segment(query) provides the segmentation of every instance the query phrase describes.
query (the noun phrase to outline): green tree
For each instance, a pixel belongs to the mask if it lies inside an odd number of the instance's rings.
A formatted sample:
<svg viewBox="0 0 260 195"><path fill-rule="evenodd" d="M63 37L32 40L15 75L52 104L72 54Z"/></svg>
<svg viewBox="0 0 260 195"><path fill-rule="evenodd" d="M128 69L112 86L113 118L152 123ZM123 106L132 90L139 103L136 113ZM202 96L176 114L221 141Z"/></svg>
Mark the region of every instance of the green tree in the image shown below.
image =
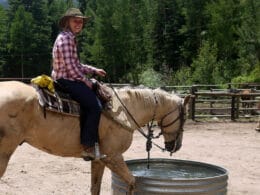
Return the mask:
<svg viewBox="0 0 260 195"><path fill-rule="evenodd" d="M32 48L34 51L32 59L33 60L33 64L34 74L41 74L43 73L48 74L50 71L51 48L52 44L51 43L51 21L48 15L47 2L44 0L38 0L32 2L31 10L32 16L35 22L34 28L32 29L33 33L32 40L33 38L33 47L35 48Z"/></svg>
<svg viewBox="0 0 260 195"><path fill-rule="evenodd" d="M260 13L260 2L255 0L249 0L245 1L241 1L241 10L242 14L241 19L241 24L238 30L239 39L238 43L239 49L239 56L238 63L241 67L240 69L239 67L240 73L240 75L248 75L255 67L258 63L260 59Z"/></svg>
<svg viewBox="0 0 260 195"><path fill-rule="evenodd" d="M205 35L207 34L207 28L208 18L206 13L205 15L205 9L206 5L211 1L209 0L202 0L198 1L190 0L179 0L178 3L181 10L181 14L184 18L185 22L184 23L180 29L180 33L184 36L184 41L182 46L181 47L182 64L184 64L188 66L192 63L192 59L197 55L203 39L205 39Z"/></svg>
<svg viewBox="0 0 260 195"><path fill-rule="evenodd" d="M8 9L9 19L12 21L14 19L16 11L18 10L19 6L23 6L25 10L26 11L30 11L31 9L31 5L32 7L33 0L8 0L9 7Z"/></svg>
<svg viewBox="0 0 260 195"><path fill-rule="evenodd" d="M86 60L89 60L108 71L110 75L112 81L117 81L117 72L121 70L116 68L116 51L118 48L116 44L117 42L117 36L115 27L112 24L112 18L114 13L115 3L116 2L112 1L108 4L106 0L96 0L97 8L94 16L95 22L94 20L94 25L95 31L92 31L91 33L93 44L87 46L91 55L91 58Z"/></svg>
<svg viewBox="0 0 260 195"><path fill-rule="evenodd" d="M202 46L197 57L193 62L191 66L192 68L192 81L193 83L202 84L210 84L221 83L224 81L221 75L221 71L219 70L219 66L217 58L217 49L216 45L211 43L208 41L203 41Z"/></svg>
<svg viewBox="0 0 260 195"><path fill-rule="evenodd" d="M158 1L157 10L157 15L156 22L154 30L154 41L155 47L154 56L155 70L160 71L164 69L170 69L177 70L180 68L181 60L181 46L183 45L184 39L183 35L179 31L182 26L184 22L183 16L181 14L181 10L177 1L166 0L164 1Z"/></svg>
<svg viewBox="0 0 260 195"><path fill-rule="evenodd" d="M48 17L51 29L51 43L53 44L60 30L58 26L58 24L59 20L66 10L67 9L67 5L65 1L63 0L53 0L47 4L48 16L50 17Z"/></svg>
<svg viewBox="0 0 260 195"><path fill-rule="evenodd" d="M86 29L84 35L87 35L87 40L84 45L83 52L83 60L89 63L93 64L93 63L109 72L110 79L114 82L119 81L120 77L124 78L126 74L129 70L129 62L127 62L130 58L126 55L129 55L129 46L128 41L130 38L130 23L128 14L129 14L129 0L121 1L112 1L108 4L106 0L97 0L95 4L91 4L94 6L93 9L88 9L93 17L92 23L90 23L91 27Z"/></svg>
<svg viewBox="0 0 260 195"><path fill-rule="evenodd" d="M216 44L218 54L217 55L218 60L223 62L219 64L219 69L221 72L221 74L226 82L230 82L233 77L239 75L240 71L237 63L238 53L238 48L237 44L239 39L238 32L237 30L241 22L241 15L240 9L241 9L240 5L239 0L218 0L211 3L206 7L206 12L209 16L208 30L207 39L212 43Z"/></svg>
<svg viewBox="0 0 260 195"><path fill-rule="evenodd" d="M20 5L15 13L15 16L13 21L12 21L10 29L10 42L8 46L9 51L10 55L8 60L8 64L6 64L4 68L5 74L5 76L12 77L24 77L31 76L32 72L32 60L31 56L33 52L34 44L32 38L33 37L34 21L31 13L26 12L24 7Z"/></svg>
<svg viewBox="0 0 260 195"><path fill-rule="evenodd" d="M84 13L86 11L87 7L87 0L78 0L79 5L79 9Z"/></svg>
<svg viewBox="0 0 260 195"><path fill-rule="evenodd" d="M7 49L7 34L8 30L7 27L8 21L7 17L6 12L2 6L0 4L0 76L4 76L3 73L3 67L6 62L7 52L6 47Z"/></svg>

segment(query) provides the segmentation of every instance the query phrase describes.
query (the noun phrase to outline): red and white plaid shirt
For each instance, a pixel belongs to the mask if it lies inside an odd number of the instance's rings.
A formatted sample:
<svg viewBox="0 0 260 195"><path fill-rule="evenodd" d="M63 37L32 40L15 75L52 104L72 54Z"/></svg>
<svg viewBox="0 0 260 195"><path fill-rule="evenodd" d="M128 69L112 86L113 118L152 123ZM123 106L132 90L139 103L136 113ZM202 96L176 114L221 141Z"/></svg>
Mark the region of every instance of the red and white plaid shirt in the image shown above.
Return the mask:
<svg viewBox="0 0 260 195"><path fill-rule="evenodd" d="M51 74L53 79L56 80L62 78L72 80L86 81L86 74L90 74L95 72L96 68L88 65L84 65L80 63L77 53L77 48L74 34L68 31L62 31L58 36L54 44L52 53L53 57L53 69Z"/></svg>

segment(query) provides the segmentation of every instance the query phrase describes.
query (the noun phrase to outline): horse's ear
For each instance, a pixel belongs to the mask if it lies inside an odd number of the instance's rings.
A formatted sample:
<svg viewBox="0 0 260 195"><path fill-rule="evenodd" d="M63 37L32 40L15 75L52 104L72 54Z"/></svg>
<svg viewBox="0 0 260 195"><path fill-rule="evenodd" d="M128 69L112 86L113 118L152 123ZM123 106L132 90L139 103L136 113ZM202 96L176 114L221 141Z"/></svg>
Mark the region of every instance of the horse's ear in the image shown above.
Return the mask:
<svg viewBox="0 0 260 195"><path fill-rule="evenodd" d="M188 95L184 97L184 106L186 106L189 102L191 95Z"/></svg>

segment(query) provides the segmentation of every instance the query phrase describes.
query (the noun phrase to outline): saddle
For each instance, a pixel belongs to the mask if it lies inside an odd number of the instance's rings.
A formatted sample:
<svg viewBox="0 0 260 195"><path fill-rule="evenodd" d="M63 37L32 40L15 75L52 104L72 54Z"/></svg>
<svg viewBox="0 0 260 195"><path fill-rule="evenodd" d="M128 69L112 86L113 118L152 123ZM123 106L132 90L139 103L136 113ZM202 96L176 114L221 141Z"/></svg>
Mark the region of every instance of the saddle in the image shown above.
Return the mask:
<svg viewBox="0 0 260 195"><path fill-rule="evenodd" d="M39 104L45 109L43 110L48 110L54 112L56 112L62 114L74 116L79 117L80 115L80 107L79 103L73 100L68 93L65 93L56 89L54 93L51 93L48 89L44 88L38 88L37 91L38 91L39 99Z"/></svg>
<svg viewBox="0 0 260 195"><path fill-rule="evenodd" d="M46 75L41 75L37 77L36 77L31 80L31 82L36 89L38 93L39 99L39 103L44 109L44 114L46 117L46 110L63 114L68 115L79 117L81 115L80 111L80 107L79 103L72 99L67 91L60 84L55 81L50 77ZM92 80L94 91L97 95L101 102L103 107L103 109L107 111L111 109L112 94L108 87L105 85L95 80Z"/></svg>
<svg viewBox="0 0 260 195"><path fill-rule="evenodd" d="M31 80L31 82L33 86L36 90L38 94L39 102L40 106L43 107L44 111L44 115L46 118L46 110L62 114L67 115L78 117L80 116L80 107L79 103L72 99L65 89L62 88L58 83L54 81L49 77L45 75L41 75Z"/></svg>

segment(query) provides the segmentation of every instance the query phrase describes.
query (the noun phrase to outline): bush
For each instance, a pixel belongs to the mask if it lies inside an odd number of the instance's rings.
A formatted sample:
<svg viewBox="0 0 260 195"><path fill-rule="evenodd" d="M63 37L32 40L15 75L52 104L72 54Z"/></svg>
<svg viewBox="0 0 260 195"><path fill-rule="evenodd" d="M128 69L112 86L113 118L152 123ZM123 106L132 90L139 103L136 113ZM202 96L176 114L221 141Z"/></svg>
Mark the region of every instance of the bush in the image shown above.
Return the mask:
<svg viewBox="0 0 260 195"><path fill-rule="evenodd" d="M141 73L139 78L140 80L140 84L142 84L149 87L157 87L164 86L165 84L165 83L162 78L164 77L162 75L151 68L149 68L147 69Z"/></svg>
<svg viewBox="0 0 260 195"><path fill-rule="evenodd" d="M243 75L236 77L232 79L232 83L251 83L260 82L260 63L256 64L255 68L251 71L249 75Z"/></svg>

